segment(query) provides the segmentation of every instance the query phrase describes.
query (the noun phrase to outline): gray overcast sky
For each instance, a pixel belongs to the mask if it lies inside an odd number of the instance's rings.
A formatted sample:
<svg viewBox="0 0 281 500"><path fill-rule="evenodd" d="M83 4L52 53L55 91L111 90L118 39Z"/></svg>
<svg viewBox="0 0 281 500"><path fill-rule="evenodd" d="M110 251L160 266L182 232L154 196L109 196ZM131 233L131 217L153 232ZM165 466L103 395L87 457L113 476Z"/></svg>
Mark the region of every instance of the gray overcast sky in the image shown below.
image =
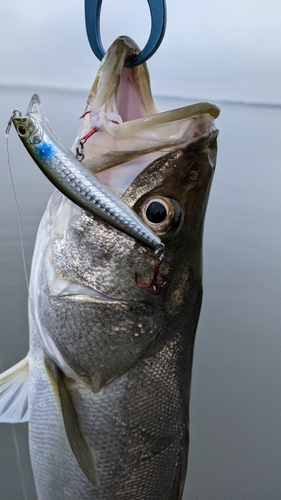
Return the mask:
<svg viewBox="0 0 281 500"><path fill-rule="evenodd" d="M281 103L281 0L236 0L232 2L225 0L167 0L168 18L166 34L163 42L158 51L148 62L154 94L211 99L227 99L260 102ZM98 62L91 50L87 40L84 19L84 0L0 0L0 31L1 35L0 54L0 83L35 84L54 85L89 89L98 67ZM142 48L146 43L150 29L149 9L146 0L104 0L102 10L102 40L106 49L118 35L129 34Z"/></svg>

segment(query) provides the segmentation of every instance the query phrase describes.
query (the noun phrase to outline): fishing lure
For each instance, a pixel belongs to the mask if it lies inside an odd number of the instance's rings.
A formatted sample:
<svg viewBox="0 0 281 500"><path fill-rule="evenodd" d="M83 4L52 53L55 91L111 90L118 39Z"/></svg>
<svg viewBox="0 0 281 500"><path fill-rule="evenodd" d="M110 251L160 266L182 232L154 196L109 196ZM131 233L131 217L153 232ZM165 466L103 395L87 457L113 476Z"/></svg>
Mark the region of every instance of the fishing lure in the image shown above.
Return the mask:
<svg viewBox="0 0 281 500"><path fill-rule="evenodd" d="M43 109L39 96L35 93L31 100L25 116L17 116L14 112L11 117L18 134L27 150L41 170L52 183L69 199L92 215L99 218L155 250L155 256L162 261L165 247L160 238L149 229L129 206L105 186L98 179L91 171L87 170L69 149L63 143L50 126Z"/></svg>

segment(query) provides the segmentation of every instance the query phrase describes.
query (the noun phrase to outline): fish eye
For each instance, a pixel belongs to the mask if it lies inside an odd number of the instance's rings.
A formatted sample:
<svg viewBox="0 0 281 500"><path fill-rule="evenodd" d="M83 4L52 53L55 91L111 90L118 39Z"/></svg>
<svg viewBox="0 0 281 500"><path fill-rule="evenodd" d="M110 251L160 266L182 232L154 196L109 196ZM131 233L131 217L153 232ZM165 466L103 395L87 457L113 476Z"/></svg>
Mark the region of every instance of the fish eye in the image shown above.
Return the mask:
<svg viewBox="0 0 281 500"><path fill-rule="evenodd" d="M153 201L147 206L146 211L146 216L148 220L152 223L161 223L165 219L167 215L167 211L165 205L162 203L158 201Z"/></svg>
<svg viewBox="0 0 281 500"><path fill-rule="evenodd" d="M26 129L23 125L19 125L18 130L18 132L20 136L24 136L26 133Z"/></svg>
<svg viewBox="0 0 281 500"><path fill-rule="evenodd" d="M140 207L139 211L142 218L145 223L157 234L162 234L166 232L172 226L175 221L177 215L177 211L175 207L176 202L172 203L174 202L170 199L165 197L155 196L145 200Z"/></svg>

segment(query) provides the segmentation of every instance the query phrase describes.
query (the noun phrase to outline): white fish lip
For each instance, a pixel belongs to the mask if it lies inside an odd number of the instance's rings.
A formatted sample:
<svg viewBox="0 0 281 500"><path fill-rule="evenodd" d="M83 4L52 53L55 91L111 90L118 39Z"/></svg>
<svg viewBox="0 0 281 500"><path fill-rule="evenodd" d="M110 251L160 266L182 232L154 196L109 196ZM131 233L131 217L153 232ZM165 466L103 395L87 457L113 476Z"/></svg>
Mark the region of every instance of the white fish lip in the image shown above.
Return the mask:
<svg viewBox="0 0 281 500"><path fill-rule="evenodd" d="M51 289L50 298L55 299L66 298L75 301L89 302L100 303L116 303L125 302L127 301L117 299L101 293L94 289L87 286L83 285L67 280L56 279L55 283L52 283Z"/></svg>

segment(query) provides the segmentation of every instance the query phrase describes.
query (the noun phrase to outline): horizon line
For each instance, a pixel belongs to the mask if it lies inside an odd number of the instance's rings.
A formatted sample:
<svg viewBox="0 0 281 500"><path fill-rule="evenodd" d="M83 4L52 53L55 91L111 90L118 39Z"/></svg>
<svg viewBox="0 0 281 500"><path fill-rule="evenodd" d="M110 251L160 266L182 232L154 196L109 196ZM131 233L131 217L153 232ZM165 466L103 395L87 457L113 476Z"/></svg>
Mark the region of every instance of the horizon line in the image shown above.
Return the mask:
<svg viewBox="0 0 281 500"><path fill-rule="evenodd" d="M259 107L281 109L281 103L277 102L251 101L246 100L230 99L219 99L215 98L214 100L216 103L228 105L236 105L254 107ZM36 83L36 87L42 90L52 91L81 93L84 92L88 93L89 91L88 87L76 87L78 86L72 87L71 86L67 87L64 85L48 85ZM159 93L155 93L153 97L156 98L179 100L187 99L187 100L195 102L206 100L206 98L202 97L197 97L197 98L185 95L175 95ZM13 88L17 89L26 90L34 87L34 85L29 83L25 83L21 84L17 83L12 83L0 82L0 88Z"/></svg>

